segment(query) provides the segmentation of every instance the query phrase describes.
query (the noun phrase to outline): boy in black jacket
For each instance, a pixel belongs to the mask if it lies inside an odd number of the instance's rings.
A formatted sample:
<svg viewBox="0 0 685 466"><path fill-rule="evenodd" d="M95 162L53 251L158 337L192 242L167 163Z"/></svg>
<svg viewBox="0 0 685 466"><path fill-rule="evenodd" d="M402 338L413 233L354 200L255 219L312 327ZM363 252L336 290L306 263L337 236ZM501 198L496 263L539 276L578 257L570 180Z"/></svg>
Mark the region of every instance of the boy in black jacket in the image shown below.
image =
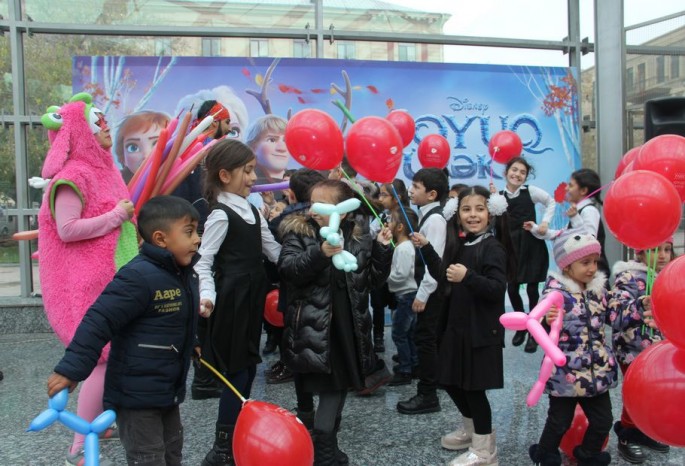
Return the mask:
<svg viewBox="0 0 685 466"><path fill-rule="evenodd" d="M79 381L86 379L96 365L103 347L111 340L111 348L105 376L104 403L106 409L114 409L117 413L121 441L126 451L128 464L154 464L181 465L183 434L178 405L184 400L187 375L193 350L199 353L196 337L196 326L199 307L198 279L193 269L200 241L197 231L199 213L187 200L171 196L160 196L152 199L143 206L138 217L138 230L144 241L138 256L120 270L85 315L63 357L48 380L48 395L52 396L65 388L74 389Z"/></svg>

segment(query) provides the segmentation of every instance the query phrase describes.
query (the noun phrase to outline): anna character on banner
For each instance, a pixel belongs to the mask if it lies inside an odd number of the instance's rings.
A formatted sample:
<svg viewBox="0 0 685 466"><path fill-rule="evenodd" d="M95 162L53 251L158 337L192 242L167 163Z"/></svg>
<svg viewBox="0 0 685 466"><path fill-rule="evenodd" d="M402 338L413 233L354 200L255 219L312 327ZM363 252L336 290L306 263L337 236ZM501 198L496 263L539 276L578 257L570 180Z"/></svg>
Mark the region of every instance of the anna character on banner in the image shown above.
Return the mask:
<svg viewBox="0 0 685 466"><path fill-rule="evenodd" d="M133 113L124 117L117 125L114 146L117 159L122 168L121 173L125 183L129 182L142 163L151 153L159 138L160 131L168 125L170 118L166 113L147 110Z"/></svg>

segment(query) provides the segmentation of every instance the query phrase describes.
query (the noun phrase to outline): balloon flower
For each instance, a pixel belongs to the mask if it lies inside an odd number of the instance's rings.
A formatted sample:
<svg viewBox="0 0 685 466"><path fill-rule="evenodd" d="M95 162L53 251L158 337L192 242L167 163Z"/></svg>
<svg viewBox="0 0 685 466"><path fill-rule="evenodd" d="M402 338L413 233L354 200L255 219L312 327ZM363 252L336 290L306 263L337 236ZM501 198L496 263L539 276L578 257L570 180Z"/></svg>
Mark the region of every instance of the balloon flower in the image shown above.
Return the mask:
<svg viewBox="0 0 685 466"><path fill-rule="evenodd" d="M99 435L107 429L116 420L116 415L114 411L110 410L106 410L91 422L87 421L73 413L65 410L68 399L68 390L64 389L49 399L48 404L48 409L37 415L30 424L27 430L29 432L39 431L58 421L73 431L85 436L84 452L85 466L99 466Z"/></svg>
<svg viewBox="0 0 685 466"><path fill-rule="evenodd" d="M311 206L311 210L317 214L329 216L329 225L320 229L320 234L327 242L333 246L337 246L341 244L341 236L339 231L341 215L355 210L361 205L361 201L355 198L347 200L335 205L322 203L315 203ZM349 272L357 270L357 261L356 257L347 251L343 250L332 257L333 264L337 269Z"/></svg>
<svg viewBox="0 0 685 466"><path fill-rule="evenodd" d="M545 352L538 378L527 397L527 404L530 408L537 403L544 390L546 382L552 374L555 365L562 366L566 364L566 357L558 346L559 336L563 320L563 295L557 291L552 291L534 307L529 314L517 311L500 316L500 322L506 328L513 330L527 330ZM539 321L553 306L560 312L552 325L550 335L546 332Z"/></svg>

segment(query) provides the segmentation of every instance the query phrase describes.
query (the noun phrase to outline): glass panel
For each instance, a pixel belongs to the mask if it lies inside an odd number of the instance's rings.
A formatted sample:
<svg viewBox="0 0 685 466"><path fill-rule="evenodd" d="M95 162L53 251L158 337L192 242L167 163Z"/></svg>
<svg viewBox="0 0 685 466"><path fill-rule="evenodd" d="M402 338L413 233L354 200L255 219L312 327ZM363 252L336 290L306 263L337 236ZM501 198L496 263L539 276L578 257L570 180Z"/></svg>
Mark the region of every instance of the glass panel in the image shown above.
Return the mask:
<svg viewBox="0 0 685 466"><path fill-rule="evenodd" d="M0 0L0 16L1 14L4 19L9 19L9 4L7 0Z"/></svg>
<svg viewBox="0 0 685 466"><path fill-rule="evenodd" d="M307 23L314 25L314 5L307 1L241 1L219 2L212 0L190 0L182 2L152 2L136 0L72 0L61 2L59 8L55 8L55 0L23 0L24 10L34 21L65 23L168 26L236 27L269 28L284 28L303 29Z"/></svg>
<svg viewBox="0 0 685 466"><path fill-rule="evenodd" d="M582 166L598 170L598 162L596 145L597 143L597 134L595 126L596 119L595 106L595 88L596 70L594 66L595 54L590 53L581 57L581 69L582 67L580 88L581 96L580 104L581 116L581 144Z"/></svg>
<svg viewBox="0 0 685 466"><path fill-rule="evenodd" d="M385 32L415 34L436 34L506 38L560 40L567 35L567 11L566 0L528 0L524 2L503 2L499 0L482 0L465 5L465 2L434 0L394 0L383 2L366 1L346 2L324 0L324 25L333 24L336 30Z"/></svg>
<svg viewBox="0 0 685 466"><path fill-rule="evenodd" d="M16 186L14 172L15 167L14 154L14 143L13 126L0 128L0 296L20 296L18 243L9 239L12 233L16 232L17 224L16 217L8 214L7 210L16 207Z"/></svg>
<svg viewBox="0 0 685 466"><path fill-rule="evenodd" d="M13 114L12 81L12 75L10 49L10 43L8 35L6 34L0 36L0 119L4 114ZM0 132L6 129L4 128L0 128Z"/></svg>

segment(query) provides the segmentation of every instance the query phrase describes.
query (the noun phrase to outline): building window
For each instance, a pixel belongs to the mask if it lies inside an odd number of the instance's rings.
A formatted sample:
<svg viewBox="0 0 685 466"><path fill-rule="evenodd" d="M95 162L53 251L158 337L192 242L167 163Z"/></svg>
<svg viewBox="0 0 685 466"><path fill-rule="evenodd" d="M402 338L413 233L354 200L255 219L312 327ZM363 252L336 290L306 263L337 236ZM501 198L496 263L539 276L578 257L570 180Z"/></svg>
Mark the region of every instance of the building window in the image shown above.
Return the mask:
<svg viewBox="0 0 685 466"><path fill-rule="evenodd" d="M679 56L671 56L671 60L670 64L671 68L671 72L670 73L671 79L679 78L680 76L680 69Z"/></svg>
<svg viewBox="0 0 685 466"><path fill-rule="evenodd" d="M268 57L269 53L268 40L266 39L251 39L250 42L250 57Z"/></svg>
<svg viewBox="0 0 685 466"><path fill-rule="evenodd" d="M663 56L657 56L656 59L656 81L657 83L661 83L665 81L665 57Z"/></svg>
<svg viewBox="0 0 685 466"><path fill-rule="evenodd" d="M221 38L202 38L202 50L201 52L202 56L221 56L220 44L221 46Z"/></svg>
<svg viewBox="0 0 685 466"><path fill-rule="evenodd" d="M399 61L416 61L416 44L398 44L398 57Z"/></svg>
<svg viewBox="0 0 685 466"><path fill-rule="evenodd" d="M645 81L646 67L645 63L640 63L637 67L637 74L635 83L639 91L643 92L645 89Z"/></svg>
<svg viewBox="0 0 685 466"><path fill-rule="evenodd" d="M627 69L626 76L626 88L628 91L632 91L634 87L635 83L634 82L634 70L632 67Z"/></svg>
<svg viewBox="0 0 685 466"><path fill-rule="evenodd" d="M306 41L301 39L297 39L293 41L293 57L298 58L311 58L311 51L310 44Z"/></svg>
<svg viewBox="0 0 685 466"><path fill-rule="evenodd" d="M172 55L172 38L157 38L154 43L155 45L155 56L168 56Z"/></svg>
<svg viewBox="0 0 685 466"><path fill-rule="evenodd" d="M355 59L355 43L351 42L347 42L339 41L337 44L337 53L339 59Z"/></svg>

